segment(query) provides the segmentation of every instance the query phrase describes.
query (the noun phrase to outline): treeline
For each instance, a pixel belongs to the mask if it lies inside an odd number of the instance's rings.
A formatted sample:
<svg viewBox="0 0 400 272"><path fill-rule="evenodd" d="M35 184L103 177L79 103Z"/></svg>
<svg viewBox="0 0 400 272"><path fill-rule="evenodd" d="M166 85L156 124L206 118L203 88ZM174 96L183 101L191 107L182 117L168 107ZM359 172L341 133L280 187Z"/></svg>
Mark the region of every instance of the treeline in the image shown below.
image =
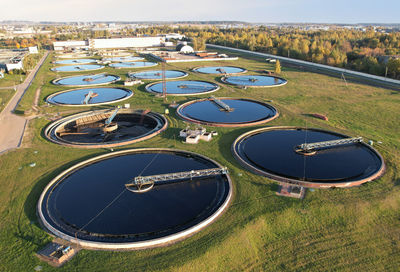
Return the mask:
<svg viewBox="0 0 400 272"><path fill-rule="evenodd" d="M195 50L204 50L206 43L210 43L255 51L293 58L350 69L376 75L394 78L400 78L400 32L382 33L371 28L365 31L352 29L320 30L302 30L291 28L277 28L257 27L235 28L222 29L208 26L202 27L183 26L176 28L165 26L138 29L134 34L149 35L155 35L160 33L177 32L191 38Z"/></svg>
<svg viewBox="0 0 400 272"><path fill-rule="evenodd" d="M284 29L246 28L248 29L207 30L203 30L197 33L196 37L206 41L210 43L255 51L304 60L334 66L347 68L376 75L385 76L396 78L400 78L400 59L398 59L400 52L400 32L387 34L375 32L372 28L366 31L352 30L310 31L290 30Z"/></svg>
<svg viewBox="0 0 400 272"><path fill-rule="evenodd" d="M371 28L365 31L353 29L313 30L301 30L293 28L278 28L254 27L221 29L214 26L183 26L173 27L169 25L162 25L135 29L127 26L113 33L106 30L97 31L80 29L73 26L56 26L48 27L53 33L48 37L38 35L31 39L17 39L5 41L0 41L0 46L15 46L25 47L31 45L51 45L54 40L68 40L94 38L102 38L136 36L154 36L158 34L173 33L184 34L191 39L196 50L201 50L205 49L205 43L210 43L261 52L345 68L377 75L395 78L400 78L400 32L382 33Z"/></svg>

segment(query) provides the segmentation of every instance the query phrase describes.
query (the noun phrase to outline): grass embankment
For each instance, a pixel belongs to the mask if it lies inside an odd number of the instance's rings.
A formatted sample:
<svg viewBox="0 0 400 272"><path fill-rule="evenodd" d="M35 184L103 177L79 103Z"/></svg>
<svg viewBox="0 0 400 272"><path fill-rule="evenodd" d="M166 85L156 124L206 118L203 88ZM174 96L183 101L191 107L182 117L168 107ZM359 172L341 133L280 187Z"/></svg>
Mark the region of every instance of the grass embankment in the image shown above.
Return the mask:
<svg viewBox="0 0 400 272"><path fill-rule="evenodd" d="M0 271L32 271L36 265L43 265L43 271L288 271L396 271L400 265L400 176L398 168L400 164L400 114L399 110L400 96L398 92L354 83L346 84L338 78L291 69L283 69L283 76L289 81L285 86L273 88L241 89L225 85L213 95L220 96L243 97L261 100L271 100L280 112L280 117L267 125L293 125L324 128L383 142L375 147L384 155L388 168L386 174L378 180L356 188L309 191L303 201L275 196L276 183L252 174L240 167L231 154L230 147L235 138L252 128L216 128L220 135L209 143L202 142L197 145L185 145L177 136L178 131L187 125L176 117L173 109L168 117L170 127L162 134L152 139L116 149L144 147L170 147L197 152L216 160L229 168L234 187L234 198L226 213L210 226L186 240L167 247L131 252L82 251L63 267L55 269L39 261L33 254L47 244L52 239L40 228L36 215L36 204L40 194L48 182L64 169L80 161L109 151L104 149L86 150L63 147L46 141L40 134L49 121L44 118L38 118L29 123L33 137L24 141L30 141L30 148L23 148L0 156L0 253ZM70 111L68 107L46 107L43 99L50 94L67 88L54 86L49 82L58 75L50 70L49 59L39 73L33 84L43 84L40 99L41 112L52 113ZM157 112L164 112L165 106L161 99L145 91L143 86L128 87L136 93L127 101L135 108L149 108ZM166 67L183 70L202 65L234 65L247 68L250 74L262 69L273 70L273 66L251 59L242 58L238 61L227 62L181 63ZM30 109L37 86L31 87L21 102L21 110ZM219 82L218 76L191 74L186 79L206 79ZM121 75L123 80L130 69L115 70L107 68L99 71ZM305 115L314 112L325 114L329 117L328 123ZM185 102L197 97L168 97L169 101ZM94 109L90 107L72 108L77 111ZM36 167L29 167L30 162L36 162ZM149 69L161 69L157 66ZM121 82L113 86L122 86Z"/></svg>

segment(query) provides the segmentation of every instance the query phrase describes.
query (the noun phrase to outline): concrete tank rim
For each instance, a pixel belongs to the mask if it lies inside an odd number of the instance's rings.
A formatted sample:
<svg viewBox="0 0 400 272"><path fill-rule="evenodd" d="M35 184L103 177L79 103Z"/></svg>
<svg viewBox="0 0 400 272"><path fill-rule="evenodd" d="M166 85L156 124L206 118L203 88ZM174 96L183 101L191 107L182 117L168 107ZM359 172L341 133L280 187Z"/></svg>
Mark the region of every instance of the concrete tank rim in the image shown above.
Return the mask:
<svg viewBox="0 0 400 272"><path fill-rule="evenodd" d="M183 115L182 111L185 107L195 103L204 101L210 98L203 98L186 102L178 106L176 113L182 120L194 123L195 124L200 124L209 126L220 127L244 127L260 125L274 120L280 116L279 112L277 108L270 104L265 102L246 98L224 97L215 97L219 99L239 100L243 100L252 102L260 104L267 107L275 110L275 115L269 118L268 118L253 122L228 123L208 122L203 121L191 118Z"/></svg>
<svg viewBox="0 0 400 272"><path fill-rule="evenodd" d="M128 56L120 56L104 57L100 60L103 61L111 61L113 63L130 62L133 62L147 60L143 57L131 55L126 55ZM123 58L126 57L134 57L139 59L133 60L127 60L121 61L111 60L107 60L108 57L109 59L116 58Z"/></svg>
<svg viewBox="0 0 400 272"><path fill-rule="evenodd" d="M234 86L240 87L255 88L270 88L283 86L287 84L288 82L288 80L284 78L279 76L261 75L247 75L250 76L255 76L272 77L278 79L283 80L283 83L271 85L256 86L248 85L240 85L231 83L226 81L226 78L236 76L234 75L232 76L224 76L220 79L223 83L228 84Z"/></svg>
<svg viewBox="0 0 400 272"><path fill-rule="evenodd" d="M121 77L117 75L109 74L106 72L104 73L91 74L83 75L75 75L63 77L59 77L55 79L52 80L51 83L57 86L69 87L73 87L92 86L98 86L111 84L116 82L117 81L121 80ZM100 74L104 74L108 76L114 76L116 79L112 81L104 83L93 84L89 85L81 85L83 84L75 85L70 85L58 84L57 82L63 79L65 79L80 76L93 76L102 75Z"/></svg>
<svg viewBox="0 0 400 272"><path fill-rule="evenodd" d="M115 87L111 87L111 88L116 89L120 89L125 91L130 94L126 97L119 99L111 101L98 103L90 104L86 105L82 104L76 105L78 104L67 104L53 103L48 100L50 99L57 95L68 92L78 90L86 89L90 89L90 86L85 86L87 87L76 88L64 90L48 95L45 99L46 102L51 104L54 105L58 106L79 107L95 106L109 104L118 103L125 100L130 98L134 95L134 91L131 90L127 88L117 86ZM97 87L95 86L96 89L106 88L110 88L109 87Z"/></svg>
<svg viewBox="0 0 400 272"><path fill-rule="evenodd" d="M369 176L365 178L353 181L347 182L338 182L326 183L303 181L301 180L283 177L257 168L243 160L236 150L238 143L247 137L261 132L274 130L285 129L289 129L293 130L298 129L305 129L304 127L296 126L272 126L270 127L265 127L252 130L244 133L237 137L231 146L231 152L236 160L243 167L251 172L268 178L276 182L281 183L286 183L294 185L298 185L302 186L306 188L332 188L337 187L344 188L357 186L362 184L368 182L375 180L383 176L386 169L386 165L382 156L376 149L369 145L363 142L360 143L371 151L378 157L381 162L380 168L376 172ZM348 137L350 136L341 133L319 128L307 128L307 129L335 134L339 136Z"/></svg>
<svg viewBox="0 0 400 272"><path fill-rule="evenodd" d="M98 60L97 59L89 58L69 58L71 59L65 58L66 59L56 60L51 63L56 64L63 66L67 66L78 65L83 64L81 65L94 63L98 64ZM92 60L94 61L87 62L83 62L76 64L59 63L56 62L69 60L73 60L75 59L83 59Z"/></svg>
<svg viewBox="0 0 400 272"><path fill-rule="evenodd" d="M192 81L203 82L211 84L215 86L216 88L213 90L205 92L198 93L182 94L165 94L168 96L192 96L208 94L218 91L220 89L220 85L216 84L216 83L203 80L189 80L187 81ZM158 81L156 82L149 83L145 86L145 90L150 93L157 95L162 95L162 93L154 92L149 88L156 84L160 84L160 82ZM171 82L180 81L182 80L171 80L167 82Z"/></svg>
<svg viewBox="0 0 400 272"><path fill-rule="evenodd" d="M128 149L102 154L82 161L61 172L48 183L42 192L37 203L37 211L39 222L50 234L88 249L111 250L134 250L145 249L163 246L178 242L191 236L197 233L212 223L224 213L232 200L233 190L233 185L229 174L225 174L228 182L229 191L226 198L220 207L209 217L197 224L185 230L161 238L138 242L116 243L108 243L89 241L80 239L67 235L51 226L45 218L42 209L42 204L46 194L49 189L64 176L81 167L89 164L98 160L130 153L146 151L159 151L187 153L204 159L210 161L219 167L223 167L219 163L212 159L200 154L193 152L184 150L167 148L138 148L134 149Z"/></svg>
<svg viewBox="0 0 400 272"><path fill-rule="evenodd" d="M188 76L190 74L184 71L174 69L172 70L165 70L168 71L173 71L182 72L184 75L176 77L170 78L166 78L166 80L170 80L170 81L183 78ZM143 80L147 80L151 81L158 80L162 80L162 77L161 79L157 78L139 78L137 79ZM154 71L156 70L147 70L143 71L139 71L130 73L128 73L128 75L130 78L129 74L132 74L144 72L149 72Z"/></svg>
<svg viewBox="0 0 400 272"><path fill-rule="evenodd" d="M227 73L227 75L238 75L243 74L248 72L248 70L242 67L229 65L225 65L211 66L204 65L202 66L198 66L191 69L192 73L193 72L204 74L212 75L218 75L215 73L206 73L198 71L197 69L208 67L226 67L239 68L243 70L243 71L235 73ZM221 74L219 75L223 75L225 74Z"/></svg>
<svg viewBox="0 0 400 272"><path fill-rule="evenodd" d="M114 62L107 65L107 67L115 69L138 69L142 68L141 69L145 68L154 67L158 65L158 63L156 62L149 61L148 62L153 64L151 65L139 67L131 66L133 67L114 67L110 65L112 64L116 64L123 63L125 62ZM135 61L131 62L127 62L130 63L134 63Z"/></svg>
<svg viewBox="0 0 400 272"><path fill-rule="evenodd" d="M105 68L105 66L103 65L95 64L101 67L93 69L78 70L76 71L62 71L52 70L60 67L65 67L74 66L72 65L63 65L50 68L50 69L52 72L61 73L77 73L82 72L93 71L100 70ZM87 65L85 64L84 64L82 65Z"/></svg>
<svg viewBox="0 0 400 272"><path fill-rule="evenodd" d="M106 110L87 111L74 114L67 116L50 123L51 124L47 125L44 131L44 135L47 140L53 143L69 147L90 149L99 148L106 148L117 147L135 143L147 140L156 136L166 130L169 124L167 118L163 115L159 113L153 112L148 113L153 119L157 119L161 120L163 124L161 128L157 129L153 129L152 132L139 138L136 138L129 140L107 144L77 144L73 142L69 142L65 141L64 142L58 141L52 138L50 134L52 133L54 129L57 129L57 127L66 122L71 122L80 118L84 117L88 114L92 113L92 115L98 114L102 114L107 112L111 109L104 109ZM122 113L130 113L134 114L138 113L138 109L122 109Z"/></svg>

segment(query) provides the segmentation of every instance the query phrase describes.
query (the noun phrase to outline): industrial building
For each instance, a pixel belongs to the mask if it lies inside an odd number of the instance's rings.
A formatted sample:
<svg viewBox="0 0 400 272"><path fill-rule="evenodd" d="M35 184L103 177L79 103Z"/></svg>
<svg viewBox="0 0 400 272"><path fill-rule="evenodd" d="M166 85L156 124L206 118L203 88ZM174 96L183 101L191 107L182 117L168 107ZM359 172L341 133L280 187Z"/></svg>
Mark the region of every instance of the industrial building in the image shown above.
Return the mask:
<svg viewBox="0 0 400 272"><path fill-rule="evenodd" d="M23 69L23 58L25 57L26 51L17 50L3 49L1 50L0 51L0 70L9 71L16 69Z"/></svg>
<svg viewBox="0 0 400 272"><path fill-rule="evenodd" d="M38 50L37 46L32 46L34 47L30 47L21 49L0 49L0 70L7 71L7 72L16 69L23 69L23 60L27 53L28 54L37 54Z"/></svg>
<svg viewBox="0 0 400 272"><path fill-rule="evenodd" d="M89 39L85 41L68 41L54 42L53 45L55 51L69 50L80 49L107 49L130 48L141 48L161 46L165 45L165 37L132 37L130 38L123 38L101 39Z"/></svg>

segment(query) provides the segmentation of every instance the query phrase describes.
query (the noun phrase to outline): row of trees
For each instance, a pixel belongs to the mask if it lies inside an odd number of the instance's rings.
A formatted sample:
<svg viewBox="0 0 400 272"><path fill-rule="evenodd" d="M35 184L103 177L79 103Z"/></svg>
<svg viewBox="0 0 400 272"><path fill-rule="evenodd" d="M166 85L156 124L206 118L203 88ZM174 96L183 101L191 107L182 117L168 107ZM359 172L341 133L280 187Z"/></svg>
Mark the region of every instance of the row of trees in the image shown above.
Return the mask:
<svg viewBox="0 0 400 272"><path fill-rule="evenodd" d="M400 32L382 33L371 28L364 31L352 29L314 30L301 30L293 28L278 28L254 27L221 29L216 27L183 25L175 28L167 25L133 29L128 25L117 33L112 34L106 30L95 31L91 30L85 30L72 26L51 26L52 36L37 35L30 39L22 39L18 38L0 41L0 46L7 47L25 47L35 45L42 46L51 45L53 41L94 38L108 38L114 36L123 37L127 36L144 35L154 36L158 34L176 32L191 38L195 50L205 50L205 43L211 43L283 56L351 69L377 75L400 78L400 61L397 57L400 53Z"/></svg>
<svg viewBox="0 0 400 272"><path fill-rule="evenodd" d="M365 32L356 30L316 31L282 30L283 29L269 30L251 28L249 29L242 29L220 30L216 33L215 30L198 32L198 37L207 37L207 42L222 45L278 55L320 63L339 67L343 67L372 74L396 78L400 78L399 67L399 60L396 55L400 53L400 33L383 34L375 32L371 30Z"/></svg>
<svg viewBox="0 0 400 272"><path fill-rule="evenodd" d="M150 35L172 32L183 34L192 39L194 50L205 50L205 43L211 43L294 58L324 64L351 69L376 75L400 78L400 61L397 57L400 53L400 32L383 33L370 28L365 31L353 29L315 30L302 30L291 28L278 28L256 27L222 29L206 26L181 26L177 28L166 26L155 26L138 30L133 34Z"/></svg>

